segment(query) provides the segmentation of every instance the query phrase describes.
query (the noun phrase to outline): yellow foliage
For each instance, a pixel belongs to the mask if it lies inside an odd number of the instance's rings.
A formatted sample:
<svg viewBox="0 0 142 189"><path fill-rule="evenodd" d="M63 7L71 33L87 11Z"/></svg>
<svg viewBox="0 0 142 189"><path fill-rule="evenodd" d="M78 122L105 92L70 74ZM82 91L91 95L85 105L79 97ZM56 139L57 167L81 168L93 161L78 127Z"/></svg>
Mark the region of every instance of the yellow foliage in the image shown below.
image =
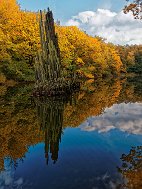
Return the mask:
<svg viewBox="0 0 142 189"><path fill-rule="evenodd" d="M97 39L88 35L74 26L67 27L61 26L56 26L56 30L58 34L59 38L59 45L61 50L61 54L62 62L65 67L70 67L71 64L74 64L76 66L77 72L86 75L84 72L87 69L82 69L83 68L87 68L88 72L90 72L86 74L91 78L95 71L96 72L102 72L102 74L106 71L111 71L112 68L112 72L119 73L121 70L123 66L119 56L116 51L114 46L107 44L104 43L104 42ZM99 68L97 71L96 67ZM80 70L80 67L82 71L78 71Z"/></svg>
<svg viewBox="0 0 142 189"><path fill-rule="evenodd" d="M5 83L6 81L6 76L5 78L4 74L0 73L0 83Z"/></svg>
<svg viewBox="0 0 142 189"><path fill-rule="evenodd" d="M0 56L0 60L4 61L3 60L6 56L7 51L9 51L8 55L14 58L19 59L24 59L30 62L33 58L35 55L39 46L39 34L38 23L36 19L36 14L31 12L27 12L21 11L19 6L16 2L16 0L0 0L0 39L3 43L2 51L0 46L0 50L4 53Z"/></svg>
<svg viewBox="0 0 142 189"><path fill-rule="evenodd" d="M95 69L95 67L93 66L89 66L88 69L90 71L94 71Z"/></svg>
<svg viewBox="0 0 142 189"><path fill-rule="evenodd" d="M93 37L88 35L74 26L62 26L56 25L56 31L58 35L59 40L59 44L61 55L61 61L63 66L66 70L75 71L88 78L93 78L95 73L101 76L109 72L112 74L119 74L123 66L119 56L114 46L107 44L102 40ZM0 0L0 40L1 44L0 49L0 61L10 60L10 58L16 60L24 60L31 65L34 61L34 58L37 52L40 47L39 26L37 19L38 16L37 13L25 11L20 10L19 6L16 2L16 0Z"/></svg>
<svg viewBox="0 0 142 189"><path fill-rule="evenodd" d="M82 66L85 64L82 59L78 57L76 61L77 65Z"/></svg>
<svg viewBox="0 0 142 189"><path fill-rule="evenodd" d="M89 79L93 79L94 77L94 75L90 73L84 73L84 76Z"/></svg>

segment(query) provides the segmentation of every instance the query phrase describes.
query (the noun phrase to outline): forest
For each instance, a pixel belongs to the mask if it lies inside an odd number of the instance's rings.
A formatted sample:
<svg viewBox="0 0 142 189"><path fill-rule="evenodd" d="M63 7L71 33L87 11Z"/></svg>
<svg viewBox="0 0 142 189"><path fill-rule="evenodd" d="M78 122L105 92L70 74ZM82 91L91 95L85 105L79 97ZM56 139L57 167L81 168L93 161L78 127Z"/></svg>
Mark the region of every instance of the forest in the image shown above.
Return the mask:
<svg viewBox="0 0 142 189"><path fill-rule="evenodd" d="M124 46L116 45L109 43L105 43L105 40L103 38L96 36L91 36L87 35L85 31L82 31L78 28L74 26L62 26L56 23L56 31L58 35L61 58L62 67L64 71L64 74L69 76L71 73L76 72L79 77L88 78L93 78L118 77L125 74L129 73L142 74L142 45ZM40 46L39 25L38 17L40 13L25 11L21 10L19 5L17 4L16 0L0 0L0 83L4 83L8 80L23 81L34 81L34 59Z"/></svg>

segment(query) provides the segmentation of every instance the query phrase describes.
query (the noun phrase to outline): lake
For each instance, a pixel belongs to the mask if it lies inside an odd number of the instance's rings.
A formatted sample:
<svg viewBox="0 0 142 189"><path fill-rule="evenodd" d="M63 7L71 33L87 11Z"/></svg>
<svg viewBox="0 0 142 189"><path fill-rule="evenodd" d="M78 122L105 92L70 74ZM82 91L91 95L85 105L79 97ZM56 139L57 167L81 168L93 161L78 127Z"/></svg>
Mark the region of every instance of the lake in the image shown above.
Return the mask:
<svg viewBox="0 0 142 189"><path fill-rule="evenodd" d="M25 85L19 84L15 86L0 86L1 95L0 124L0 189L102 189L131 188L139 189L142 188L142 78L119 79L94 81L84 81L80 90L67 98L32 98L32 93L33 84Z"/></svg>

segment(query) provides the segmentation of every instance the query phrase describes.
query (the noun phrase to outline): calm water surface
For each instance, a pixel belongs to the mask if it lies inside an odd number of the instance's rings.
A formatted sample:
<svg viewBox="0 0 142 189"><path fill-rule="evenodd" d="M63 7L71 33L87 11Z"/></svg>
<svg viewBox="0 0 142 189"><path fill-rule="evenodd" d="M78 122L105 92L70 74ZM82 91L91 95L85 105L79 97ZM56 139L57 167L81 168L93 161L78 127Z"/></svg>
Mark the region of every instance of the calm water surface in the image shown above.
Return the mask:
<svg viewBox="0 0 142 189"><path fill-rule="evenodd" d="M0 189L93 189L137 188L138 189L142 188L142 95L142 81L140 77L139 79L130 79L94 82L90 81L85 82L80 91L68 98L56 99L35 99L31 97L32 86L28 85L9 87L11 86L0 86L1 95L0 126Z"/></svg>

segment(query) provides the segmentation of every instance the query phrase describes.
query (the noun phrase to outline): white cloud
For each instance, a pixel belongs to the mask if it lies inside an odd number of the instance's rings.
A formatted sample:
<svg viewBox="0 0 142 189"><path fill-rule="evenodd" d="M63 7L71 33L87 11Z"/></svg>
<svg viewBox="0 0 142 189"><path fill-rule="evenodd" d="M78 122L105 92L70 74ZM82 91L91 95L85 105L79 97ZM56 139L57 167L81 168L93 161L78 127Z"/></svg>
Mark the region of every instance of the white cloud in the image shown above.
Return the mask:
<svg viewBox="0 0 142 189"><path fill-rule="evenodd" d="M141 134L142 136L142 104L138 103L131 103L127 104L121 103L123 104L115 105L114 105L110 108L106 108L105 113L102 115L97 117L93 117L95 116L89 118L81 125L81 129L88 132L93 131L98 131L98 133L101 133L108 132L113 129L118 129L124 132L126 132L130 134Z"/></svg>
<svg viewBox="0 0 142 189"><path fill-rule="evenodd" d="M127 14L124 14L123 11L122 11L118 13L105 9L99 9L95 12L91 11L80 12L77 16L73 16L67 23L66 21L66 25L69 26L73 25L78 27L83 30L84 30L89 34L93 36L97 35L107 39L107 42L111 42L117 44L123 44L121 45L128 44L142 44L142 21L134 19L131 13Z"/></svg>

